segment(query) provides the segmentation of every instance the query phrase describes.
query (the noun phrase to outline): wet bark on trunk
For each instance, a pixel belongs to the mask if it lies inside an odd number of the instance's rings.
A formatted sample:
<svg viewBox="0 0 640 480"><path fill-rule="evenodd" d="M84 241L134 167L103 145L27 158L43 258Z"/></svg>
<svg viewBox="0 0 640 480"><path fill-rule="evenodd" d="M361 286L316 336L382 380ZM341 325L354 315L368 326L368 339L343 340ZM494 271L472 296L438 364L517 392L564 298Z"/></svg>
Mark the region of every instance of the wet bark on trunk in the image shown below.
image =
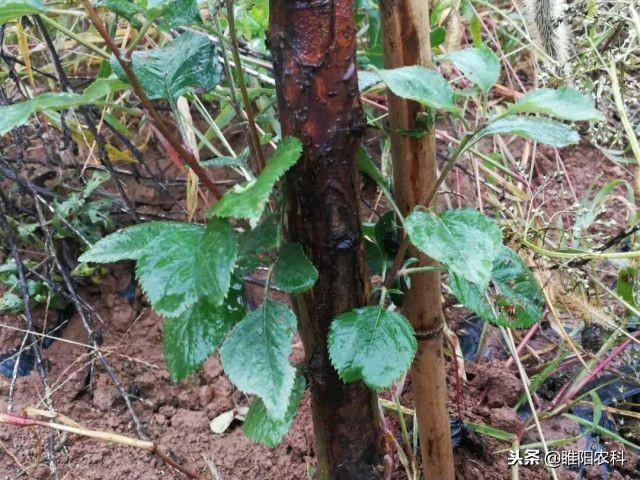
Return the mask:
<svg viewBox="0 0 640 480"><path fill-rule="evenodd" d="M338 314L367 304L367 291L359 210L359 184L356 157L365 123L358 92L355 47L354 0L271 0L268 44L272 53L282 134L298 137L305 144L302 158L287 176L287 199L288 233L290 240L300 242L319 272L319 279L312 290L296 299L299 327L307 357L307 376L311 388L319 479L375 479L380 477L381 452L379 418L376 396L362 382L343 384L331 364L327 352L327 334L330 323Z"/></svg>

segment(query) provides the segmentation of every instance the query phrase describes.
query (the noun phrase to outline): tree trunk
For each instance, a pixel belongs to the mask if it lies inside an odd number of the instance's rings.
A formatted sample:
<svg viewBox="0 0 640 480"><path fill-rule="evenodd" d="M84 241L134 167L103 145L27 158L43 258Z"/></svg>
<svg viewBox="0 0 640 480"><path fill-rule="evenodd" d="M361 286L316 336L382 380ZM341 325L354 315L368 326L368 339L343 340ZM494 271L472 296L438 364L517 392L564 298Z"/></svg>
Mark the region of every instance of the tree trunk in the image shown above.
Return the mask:
<svg viewBox="0 0 640 480"><path fill-rule="evenodd" d="M379 419L376 395L360 382L345 385L341 382L328 357L327 336L330 323L338 314L366 304L368 292L361 232L359 201L359 182L356 157L365 122L359 97L355 51L354 0L271 0L268 44L272 53L279 111L283 135L293 135L304 143L303 156L287 177L288 238L301 243L319 273L319 279L312 290L296 299L299 327L306 353L306 372L311 388L319 479L374 479L380 477L379 466L382 458Z"/></svg>
<svg viewBox="0 0 640 480"><path fill-rule="evenodd" d="M403 311L416 331L419 343L418 351L411 369L414 402L416 408L423 466L425 480L454 480L453 456L451 444L446 388L442 329L444 320L441 305L440 274L436 271L412 275L411 288L404 294ZM435 151L435 140L433 132L416 139L401 134L402 129L416 129L416 116L421 110L420 105L389 93L388 100L391 133L394 179L394 197L401 211L405 215L415 206L424 203L437 178L437 167ZM393 68L415 65L432 67L430 42L428 1L424 0L380 0L380 8L385 68ZM422 265L428 265L429 260L415 250L409 250L411 256L419 258Z"/></svg>

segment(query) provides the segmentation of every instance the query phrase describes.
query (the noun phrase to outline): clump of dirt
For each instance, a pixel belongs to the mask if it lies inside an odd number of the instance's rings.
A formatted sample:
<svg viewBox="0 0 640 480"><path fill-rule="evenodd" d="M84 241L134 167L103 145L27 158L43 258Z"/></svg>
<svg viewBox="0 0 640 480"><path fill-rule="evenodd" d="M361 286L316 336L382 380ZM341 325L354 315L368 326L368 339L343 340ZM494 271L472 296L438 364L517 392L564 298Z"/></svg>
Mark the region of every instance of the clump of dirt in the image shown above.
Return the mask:
<svg viewBox="0 0 640 480"><path fill-rule="evenodd" d="M470 385L474 388L483 392L481 398L485 399L488 406L494 408L499 408L515 404L522 386L520 380L511 372L505 369L503 362L483 362L471 370L474 375Z"/></svg>

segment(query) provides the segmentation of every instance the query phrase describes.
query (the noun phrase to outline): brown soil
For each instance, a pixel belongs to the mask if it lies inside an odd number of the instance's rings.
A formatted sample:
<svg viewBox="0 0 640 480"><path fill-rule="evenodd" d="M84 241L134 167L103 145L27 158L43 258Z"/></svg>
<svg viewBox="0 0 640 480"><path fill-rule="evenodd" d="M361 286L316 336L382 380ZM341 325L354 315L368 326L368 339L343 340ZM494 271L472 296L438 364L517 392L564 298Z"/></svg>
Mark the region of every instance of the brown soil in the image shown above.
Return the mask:
<svg viewBox="0 0 640 480"><path fill-rule="evenodd" d="M111 269L100 285L86 286L80 291L99 315L96 325L102 336L102 346L128 393L133 396L135 409L151 438L167 450L176 462L196 470L206 478L234 479L307 479L315 466L314 446L309 397L306 393L291 430L279 447L272 449L254 444L243 435L241 422L235 421L225 433L218 435L211 433L208 422L226 411L248 405L250 400L236 390L223 375L217 357L210 358L202 370L180 383L171 383L162 355L161 319L148 308L139 293L132 306L116 294L128 284L131 274L125 263ZM63 338L44 351L48 379L53 391L53 403L57 411L91 429L114 432L135 437L131 418L116 388L103 368L90 360L85 347L86 333L76 314L64 330ZM145 480L183 478L156 457L143 451L70 435L53 435L59 478L74 479ZM468 381L462 384L463 396L457 400L453 367L449 367L450 410L454 416L458 405L464 419L511 432L519 431L521 423L513 408L522 385L513 368L506 370L502 361L465 364ZM50 431L42 428L22 428L1 426L0 436L0 479L26 478L49 479L50 475L45 456ZM456 451L457 476L461 480L505 480L509 478L506 452L494 453L510 445L472 433ZM593 180L593 174L584 170L585 163L605 172L607 178L628 178L630 174L621 170L587 147L578 147L563 154L567 169L571 168L574 189L582 193ZM26 407L40 407L44 391L36 372L17 380L12 411L19 412ZM577 425L567 420L544 422L543 427L548 440L577 434ZM22 337L19 331L0 328L0 345L11 347L20 344ZM522 467L519 474L522 480L540 480L550 478L543 468ZM556 165L544 151L538 166L540 176L553 171ZM385 416L396 438L400 439L395 413L386 411ZM7 411L8 390L0 383L0 411ZM407 478L395 454L393 479ZM22 328L21 320L7 316L0 320L6 325ZM402 399L406 407L412 404L409 378ZM613 472L611 479L638 478L637 474ZM558 471L559 479L578 479L574 471ZM83 390L90 367L93 372L90 391ZM293 347L298 360L303 354L300 342ZM523 442L537 441L537 436L525 434ZM36 317L41 326L46 319L43 310ZM453 327L456 319L450 310Z"/></svg>
<svg viewBox="0 0 640 480"><path fill-rule="evenodd" d="M102 285L85 292L102 318L103 347L128 392L135 397L134 407L152 439L169 450L176 461L204 474L208 471L205 459L214 465L222 479L261 478L306 478L306 467L313 464L313 438L308 397L304 399L293 429L282 444L274 450L254 444L244 436L240 422L234 423L226 433L217 436L210 431L209 422L219 414L249 403L222 374L217 357L210 358L199 373L178 384L171 382L162 357L161 334L162 319L144 305L133 307L114 293L118 288L115 278L127 280L127 273L119 268ZM135 436L130 416L116 388L105 371L95 363L92 392L80 394L87 374L87 355L82 343L86 341L86 334L79 318L74 315L64 332L64 339L79 344L57 341L45 352L48 378L54 392L53 402L57 410L88 428ZM146 452L69 435L57 455L60 478L105 479L157 479L182 478L156 458ZM44 455L44 447L48 432L42 428L28 429L1 427L0 439L11 454L0 455L0 479L11 479L22 470L17 463L23 466L31 478L50 478ZM40 406L37 400L45 393L36 372L18 380L14 403L15 413L28 406ZM12 345L20 341L20 336L8 334L4 329L1 345ZM5 412L7 405L7 392L3 392L0 409ZM16 322L6 317L4 323Z"/></svg>

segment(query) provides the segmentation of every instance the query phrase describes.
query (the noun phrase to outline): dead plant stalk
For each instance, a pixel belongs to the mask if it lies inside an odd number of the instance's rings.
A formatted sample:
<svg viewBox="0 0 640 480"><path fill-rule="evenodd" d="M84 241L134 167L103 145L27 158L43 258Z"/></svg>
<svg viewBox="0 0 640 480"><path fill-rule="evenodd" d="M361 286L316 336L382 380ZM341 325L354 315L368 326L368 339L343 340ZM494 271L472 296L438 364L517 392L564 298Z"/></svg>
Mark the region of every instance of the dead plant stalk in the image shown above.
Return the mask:
<svg viewBox="0 0 640 480"><path fill-rule="evenodd" d="M154 442L141 440L114 433L87 429L80 426L75 426L49 421L45 421L33 418L11 414L0 414L0 424L9 425L19 427L34 427L38 426L88 437L115 444L132 447L148 451L156 454L166 463L190 478L197 479L202 479L199 475L190 469L178 464Z"/></svg>

